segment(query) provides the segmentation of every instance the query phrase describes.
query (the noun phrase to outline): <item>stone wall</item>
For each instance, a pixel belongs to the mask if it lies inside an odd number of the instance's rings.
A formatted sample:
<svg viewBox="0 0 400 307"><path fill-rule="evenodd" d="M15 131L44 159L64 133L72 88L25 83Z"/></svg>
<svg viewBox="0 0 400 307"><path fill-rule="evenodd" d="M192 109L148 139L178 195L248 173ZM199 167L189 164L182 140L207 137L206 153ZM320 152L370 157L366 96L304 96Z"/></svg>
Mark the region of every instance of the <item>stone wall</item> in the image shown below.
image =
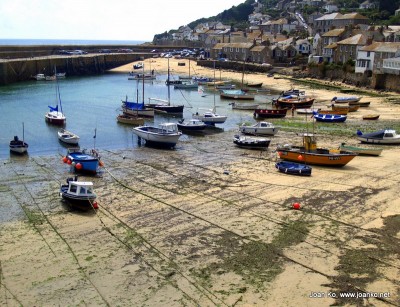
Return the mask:
<svg viewBox="0 0 400 307"><path fill-rule="evenodd" d="M103 73L107 70L117 67L145 58L151 57L152 54L134 53L120 54L104 54L77 56L52 56L35 58L12 60L8 60L0 62L0 85L27 80L39 73L43 73L47 75L52 75L54 72L54 68L57 67L57 72L66 72L69 76L78 75L90 75Z"/></svg>

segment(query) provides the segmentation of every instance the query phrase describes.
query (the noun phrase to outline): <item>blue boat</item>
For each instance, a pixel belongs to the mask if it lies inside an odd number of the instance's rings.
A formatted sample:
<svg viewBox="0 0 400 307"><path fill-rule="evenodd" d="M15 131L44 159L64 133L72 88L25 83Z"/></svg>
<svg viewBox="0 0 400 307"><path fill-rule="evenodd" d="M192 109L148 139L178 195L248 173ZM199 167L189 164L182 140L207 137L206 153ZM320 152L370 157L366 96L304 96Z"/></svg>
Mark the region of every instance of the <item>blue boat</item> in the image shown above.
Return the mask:
<svg viewBox="0 0 400 307"><path fill-rule="evenodd" d="M70 148L66 157L66 162L73 167L75 171L80 172L97 173L100 162L100 157L97 151L92 149L88 154L85 149L81 150L77 149Z"/></svg>
<svg viewBox="0 0 400 307"><path fill-rule="evenodd" d="M311 167L307 165L298 163L286 161L276 162L275 166L279 171L283 173L296 175L305 176L310 176L312 171Z"/></svg>
<svg viewBox="0 0 400 307"><path fill-rule="evenodd" d="M335 122L342 122L346 121L347 117L346 115L328 114L323 114L315 112L313 112L313 116L316 120L317 121L322 122L326 122L330 123Z"/></svg>

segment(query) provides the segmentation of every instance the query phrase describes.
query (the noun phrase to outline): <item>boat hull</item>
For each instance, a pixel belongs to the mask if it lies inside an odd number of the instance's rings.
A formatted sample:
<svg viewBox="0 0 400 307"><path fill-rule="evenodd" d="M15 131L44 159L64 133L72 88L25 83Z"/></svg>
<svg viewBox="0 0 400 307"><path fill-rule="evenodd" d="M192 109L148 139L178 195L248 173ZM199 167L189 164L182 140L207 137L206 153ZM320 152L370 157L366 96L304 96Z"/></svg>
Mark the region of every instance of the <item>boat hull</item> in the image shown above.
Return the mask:
<svg viewBox="0 0 400 307"><path fill-rule="evenodd" d="M220 96L221 98L228 99L246 100L254 100L255 98L255 96L250 94L235 94L221 93Z"/></svg>
<svg viewBox="0 0 400 307"><path fill-rule="evenodd" d="M182 105L177 106L161 105L155 105L153 107L156 112L165 113L183 113L184 106Z"/></svg>
<svg viewBox="0 0 400 307"><path fill-rule="evenodd" d="M28 148L28 144L25 143L25 145L11 145L10 143L10 151L13 153L19 154L23 154L27 152Z"/></svg>
<svg viewBox="0 0 400 307"><path fill-rule="evenodd" d="M175 133L177 132L171 133L164 133L158 128L147 126L141 126L143 127L139 127L133 128L133 133L136 134L139 138L143 139L147 142L145 143L156 145L168 147L174 147L177 143L181 135L181 133Z"/></svg>
<svg viewBox="0 0 400 307"><path fill-rule="evenodd" d="M117 118L117 120L119 123L131 125L143 125L145 121L144 122L144 118L139 117L135 116L122 115L118 115Z"/></svg>
<svg viewBox="0 0 400 307"><path fill-rule="evenodd" d="M259 107L259 104L245 103L232 103L232 109L241 110L253 110L253 111Z"/></svg>
<svg viewBox="0 0 400 307"><path fill-rule="evenodd" d="M60 116L55 114L52 113L54 112L47 112L45 116L45 121L50 124L55 125L62 126L66 124L66 119L64 116Z"/></svg>
<svg viewBox="0 0 400 307"><path fill-rule="evenodd" d="M96 196L91 197L89 196L78 196L68 193L68 185L62 185L60 189L60 193L63 199L67 201L70 206L76 208L80 210L86 211L92 209L93 209L93 204L96 198Z"/></svg>
<svg viewBox="0 0 400 307"><path fill-rule="evenodd" d="M333 123L343 122L346 121L347 117L346 115L325 114L315 113L314 113L314 117L318 122Z"/></svg>
<svg viewBox="0 0 400 307"><path fill-rule="evenodd" d="M392 139L382 139L367 137L358 136L358 141L359 139L362 143L369 144L374 144L391 145L399 145L400 143L400 138Z"/></svg>
<svg viewBox="0 0 400 307"><path fill-rule="evenodd" d="M67 155L67 159L71 160L71 163L75 163L75 168L76 171L93 173L97 173L99 165L99 158L95 156L87 154L83 152L79 151L74 151L76 152L72 152ZM82 166L79 170L76 166L78 163Z"/></svg>
<svg viewBox="0 0 400 307"><path fill-rule="evenodd" d="M287 109L275 109L277 110L269 109L256 109L254 112L254 117L259 118L281 118L285 117L287 113Z"/></svg>
<svg viewBox="0 0 400 307"><path fill-rule="evenodd" d="M383 150L382 148L366 148L354 146L344 145L346 144L341 144L340 148L341 150L350 151L357 153L359 155L378 156L380 156Z"/></svg>
<svg viewBox="0 0 400 307"><path fill-rule="evenodd" d="M309 152L305 151L303 147L293 147L289 149L283 148L277 148L279 157L284 160L291 161L299 163L303 163L317 165L337 167L341 167L344 166L352 160L358 154L352 152L338 153L329 153L329 150L322 149L315 152Z"/></svg>
<svg viewBox="0 0 400 307"><path fill-rule="evenodd" d="M155 113L154 109L148 109L138 110L126 108L124 108L122 109L124 114L129 116L133 116L150 117L154 117L154 113Z"/></svg>
<svg viewBox="0 0 400 307"><path fill-rule="evenodd" d="M271 140L267 139L246 138L243 138L239 136L235 136L233 142L235 144L239 147L243 148L252 149L267 149L269 146Z"/></svg>
<svg viewBox="0 0 400 307"><path fill-rule="evenodd" d="M303 176L311 176L312 170L310 166L298 163L283 161L276 163L275 166L279 171L283 173L288 174Z"/></svg>

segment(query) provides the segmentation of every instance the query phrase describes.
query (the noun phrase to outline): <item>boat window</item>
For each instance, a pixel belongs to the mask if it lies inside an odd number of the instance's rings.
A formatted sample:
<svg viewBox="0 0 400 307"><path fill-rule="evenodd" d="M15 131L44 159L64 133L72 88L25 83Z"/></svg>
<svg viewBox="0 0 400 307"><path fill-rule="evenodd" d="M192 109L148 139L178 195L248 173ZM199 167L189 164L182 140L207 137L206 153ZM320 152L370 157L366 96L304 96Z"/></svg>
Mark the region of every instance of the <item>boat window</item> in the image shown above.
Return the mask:
<svg viewBox="0 0 400 307"><path fill-rule="evenodd" d="M393 137L393 134L391 133L385 133L385 137Z"/></svg>
<svg viewBox="0 0 400 307"><path fill-rule="evenodd" d="M76 193L77 191L77 186L75 185L71 185L70 188L70 192L72 193Z"/></svg>
<svg viewBox="0 0 400 307"><path fill-rule="evenodd" d="M92 188L90 187L88 187L87 190L87 194L93 194Z"/></svg>
<svg viewBox="0 0 400 307"><path fill-rule="evenodd" d="M86 187L81 187L80 189L80 193L78 194L87 194L87 192Z"/></svg>

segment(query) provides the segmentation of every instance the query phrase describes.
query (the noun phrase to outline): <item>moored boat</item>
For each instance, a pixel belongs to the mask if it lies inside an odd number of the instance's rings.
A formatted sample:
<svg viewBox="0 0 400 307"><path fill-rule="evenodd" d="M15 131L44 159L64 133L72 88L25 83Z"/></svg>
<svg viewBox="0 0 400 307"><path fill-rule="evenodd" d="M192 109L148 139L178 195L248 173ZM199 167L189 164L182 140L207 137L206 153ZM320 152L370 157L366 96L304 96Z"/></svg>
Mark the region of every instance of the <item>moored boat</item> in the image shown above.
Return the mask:
<svg viewBox="0 0 400 307"><path fill-rule="evenodd" d="M354 105L346 104L348 105L340 105L332 104L332 110L335 111L342 111L346 110L348 112L356 112L359 108L360 106L356 104Z"/></svg>
<svg viewBox="0 0 400 307"><path fill-rule="evenodd" d="M226 122L227 116L215 113L214 109L206 111L203 113L196 112L196 113L192 115L192 118L200 120L208 125L222 124Z"/></svg>
<svg viewBox="0 0 400 307"><path fill-rule="evenodd" d="M240 135L235 135L233 139L234 145L235 143L238 147L252 149L267 149L269 145L271 140L266 138L262 138L252 137Z"/></svg>
<svg viewBox="0 0 400 307"><path fill-rule="evenodd" d="M9 146L10 151L14 153L21 154L23 154L27 152L29 146L24 140L24 123L22 123L23 129L23 137L21 141L18 136L14 136L14 138L10 141Z"/></svg>
<svg viewBox="0 0 400 307"><path fill-rule="evenodd" d="M380 115L378 114L369 114L365 115L361 118L364 120L375 120L379 119Z"/></svg>
<svg viewBox="0 0 400 307"><path fill-rule="evenodd" d="M321 110L322 109L317 110L316 112L320 114L324 114L339 115L347 115L348 113L348 109L346 108L340 108L335 110L327 109L329 110L325 109Z"/></svg>
<svg viewBox="0 0 400 307"><path fill-rule="evenodd" d="M179 131L176 123L164 123L159 125L159 127L149 126L141 126L133 128L132 132L140 138L145 140L147 145L153 145L165 147L174 147L177 143L183 132Z"/></svg>
<svg viewBox="0 0 400 307"><path fill-rule="evenodd" d="M244 102L244 103L233 102L229 104L232 105L232 109L241 110L254 110L258 108L259 106L259 104L253 103Z"/></svg>
<svg viewBox="0 0 400 307"><path fill-rule="evenodd" d="M281 97L277 99L276 99L275 103L277 107L284 108L296 108L294 109L301 108L309 108L313 105L314 101L314 98L306 97L298 97L294 98L290 96L284 96L286 97Z"/></svg>
<svg viewBox="0 0 400 307"><path fill-rule="evenodd" d="M67 178L67 184L61 185L60 189L60 193L63 199L67 201L70 205L81 210L97 209L99 207L95 201L97 196L93 190L93 183L86 181L78 181L77 175L75 178Z"/></svg>
<svg viewBox="0 0 400 307"><path fill-rule="evenodd" d="M346 115L327 114L323 114L315 112L314 111L313 116L316 120L316 121L330 123L335 123L342 122L346 121L347 117Z"/></svg>
<svg viewBox="0 0 400 307"><path fill-rule="evenodd" d="M303 176L310 176L312 172L312 168L306 164L302 164L294 162L286 161L280 161L275 164L275 166L279 171L283 173L288 174Z"/></svg>
<svg viewBox="0 0 400 307"><path fill-rule="evenodd" d="M256 118L281 118L285 117L287 113L287 109L285 108L283 109L255 109L253 115Z"/></svg>
<svg viewBox="0 0 400 307"><path fill-rule="evenodd" d="M357 156L357 153L346 151L338 150L336 149L332 150L324 148L317 148L317 144L316 140L315 135L311 134L303 134L303 146L292 146L290 145L278 146L277 151L280 158L284 160L300 163L328 166L340 167L344 166Z"/></svg>
<svg viewBox="0 0 400 307"><path fill-rule="evenodd" d="M358 101L362 98L357 96L352 96L336 97L336 96L332 98L332 101L336 103L349 103L360 102Z"/></svg>
<svg viewBox="0 0 400 307"><path fill-rule="evenodd" d="M313 112L320 112L321 109L317 108L298 108L300 109L296 109L296 113L299 114L313 114Z"/></svg>
<svg viewBox="0 0 400 307"><path fill-rule="evenodd" d="M125 114L119 114L117 117L117 121L120 123L131 125L144 125L145 120L144 119L143 117L133 116Z"/></svg>
<svg viewBox="0 0 400 307"><path fill-rule="evenodd" d="M272 123L268 122L259 122L250 126L243 124L239 127L240 132L245 133L243 134L262 135L274 135L278 132L279 128L280 127L275 127Z"/></svg>
<svg viewBox="0 0 400 307"><path fill-rule="evenodd" d="M100 162L100 157L97 151L93 149L89 152L85 149L81 150L78 148L69 148L66 157L62 160L73 167L75 171L93 173L97 173Z"/></svg>
<svg viewBox="0 0 400 307"><path fill-rule="evenodd" d="M63 142L67 144L77 145L79 143L80 137L74 133L65 129L62 128L58 130L58 139Z"/></svg>
<svg viewBox="0 0 400 307"><path fill-rule="evenodd" d="M185 132L196 131L203 131L207 126L205 123L200 120L196 119L190 119L185 121L185 119L181 119L177 124L179 130L181 130Z"/></svg>
<svg viewBox="0 0 400 307"><path fill-rule="evenodd" d="M338 147L342 150L351 151L359 154L360 155L376 156L380 156L383 150L382 148L372 148L355 146L351 146L344 143L341 143L340 147Z"/></svg>
<svg viewBox="0 0 400 307"><path fill-rule="evenodd" d="M363 143L374 144L378 144L395 145L400 144L400 135L396 133L396 131L392 129L384 129L375 132L369 133L363 133L359 130L357 130L357 138Z"/></svg>
<svg viewBox="0 0 400 307"><path fill-rule="evenodd" d="M255 98L255 96L246 92L242 90L222 90L219 97L229 99L250 100L254 100Z"/></svg>

